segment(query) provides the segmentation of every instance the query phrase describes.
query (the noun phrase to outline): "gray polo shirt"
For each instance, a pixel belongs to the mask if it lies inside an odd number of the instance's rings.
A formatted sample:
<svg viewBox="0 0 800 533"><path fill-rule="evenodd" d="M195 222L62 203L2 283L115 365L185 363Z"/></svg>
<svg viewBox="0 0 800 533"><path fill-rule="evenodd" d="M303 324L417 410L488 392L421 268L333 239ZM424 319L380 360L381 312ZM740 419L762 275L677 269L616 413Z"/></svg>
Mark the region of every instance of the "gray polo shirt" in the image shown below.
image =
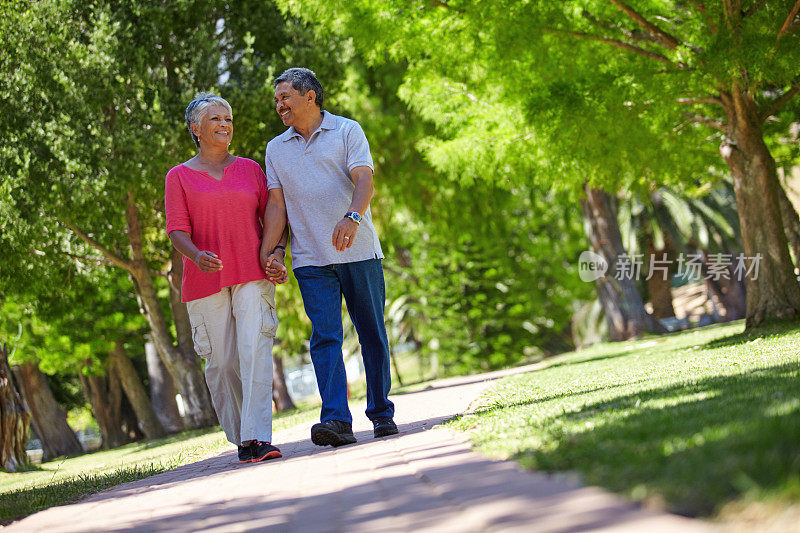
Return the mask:
<svg viewBox="0 0 800 533"><path fill-rule="evenodd" d="M347 263L384 257L368 208L361 221L354 243L343 252L338 252L331 243L334 226L343 218L351 203L355 188L349 172L359 166L374 167L367 140L359 124L355 121L323 111L323 122L312 134L308 142L292 127L274 138L267 144L265 160L268 189L283 189L291 235L292 268Z"/></svg>

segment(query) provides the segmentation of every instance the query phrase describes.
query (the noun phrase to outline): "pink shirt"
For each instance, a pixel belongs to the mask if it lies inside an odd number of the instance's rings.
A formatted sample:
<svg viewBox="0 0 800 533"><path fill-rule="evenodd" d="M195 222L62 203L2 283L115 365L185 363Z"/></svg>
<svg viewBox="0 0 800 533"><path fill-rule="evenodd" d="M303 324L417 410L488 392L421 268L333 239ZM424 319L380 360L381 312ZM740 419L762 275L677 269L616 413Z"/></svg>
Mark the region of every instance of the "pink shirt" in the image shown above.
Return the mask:
<svg viewBox="0 0 800 533"><path fill-rule="evenodd" d="M215 294L225 287L266 278L265 272L261 269L258 257L262 235L262 222L268 195L265 176L259 164L249 159L237 157L233 163L225 167L222 180L216 180L205 172L193 170L182 164L174 167L167 173L165 187L166 229L167 233L177 230L188 232L193 242L199 249L214 252L224 264L222 270L212 273L204 273L191 261L184 257L184 268L182 282L182 301L186 302Z"/></svg>

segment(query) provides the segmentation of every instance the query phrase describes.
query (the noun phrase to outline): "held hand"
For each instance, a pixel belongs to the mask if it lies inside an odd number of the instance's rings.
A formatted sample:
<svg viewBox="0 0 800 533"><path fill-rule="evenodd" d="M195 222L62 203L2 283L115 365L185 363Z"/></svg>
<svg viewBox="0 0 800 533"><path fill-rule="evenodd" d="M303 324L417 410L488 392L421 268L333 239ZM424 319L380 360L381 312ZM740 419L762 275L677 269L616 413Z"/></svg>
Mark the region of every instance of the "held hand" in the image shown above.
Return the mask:
<svg viewBox="0 0 800 533"><path fill-rule="evenodd" d="M337 251L341 252L350 247L354 242L358 228L358 224L349 218L344 218L338 222L334 229L332 237L332 244Z"/></svg>
<svg viewBox="0 0 800 533"><path fill-rule="evenodd" d="M285 283L288 279L288 271L286 267L283 263L282 253L273 252L266 260L266 264L265 271L269 280L277 284Z"/></svg>
<svg viewBox="0 0 800 533"><path fill-rule="evenodd" d="M272 256L278 259L281 265L283 265L286 252L285 253L285 248L277 247L272 250L267 249L262 245L259 251L259 262L262 269L266 272L268 268L270 259Z"/></svg>
<svg viewBox="0 0 800 533"><path fill-rule="evenodd" d="M213 273L222 270L223 266L222 262L215 253L204 250L199 252L194 261L194 262L203 273Z"/></svg>

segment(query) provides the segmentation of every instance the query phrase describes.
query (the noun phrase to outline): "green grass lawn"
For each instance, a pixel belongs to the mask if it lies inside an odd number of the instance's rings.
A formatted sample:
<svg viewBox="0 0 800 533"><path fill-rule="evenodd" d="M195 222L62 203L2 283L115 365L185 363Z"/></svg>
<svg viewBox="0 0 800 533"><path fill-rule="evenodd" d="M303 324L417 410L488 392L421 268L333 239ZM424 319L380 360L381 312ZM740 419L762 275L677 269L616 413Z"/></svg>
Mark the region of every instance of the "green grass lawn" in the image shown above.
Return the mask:
<svg viewBox="0 0 800 533"><path fill-rule="evenodd" d="M478 449L496 458L513 458L532 470L577 474L584 483L605 487L630 498L686 515L727 519L733 509L746 509L749 503L782 507L800 504L800 328L786 326L774 328L762 336L745 336L742 322L626 343L606 343L548 360L541 371L506 378L484 396L475 412L450 422L451 427L469 431Z"/></svg>
<svg viewBox="0 0 800 533"><path fill-rule="evenodd" d="M224 450L234 448L218 428L208 430L187 431L161 439L133 443L114 449L95 452L72 458L49 461L26 472L10 473L0 472L0 525L49 507L74 502L88 495L125 482L137 480L210 457ZM307 404L291 412L275 414L272 430L277 431L317 418L319 411L318 404Z"/></svg>

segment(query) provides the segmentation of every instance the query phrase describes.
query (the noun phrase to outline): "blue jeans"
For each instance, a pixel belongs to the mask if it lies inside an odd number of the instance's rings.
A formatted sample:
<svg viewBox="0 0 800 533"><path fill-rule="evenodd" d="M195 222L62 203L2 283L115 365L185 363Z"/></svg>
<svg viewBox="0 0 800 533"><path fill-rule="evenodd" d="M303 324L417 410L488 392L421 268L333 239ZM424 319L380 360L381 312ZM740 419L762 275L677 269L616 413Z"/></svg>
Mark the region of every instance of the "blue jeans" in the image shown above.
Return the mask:
<svg viewBox="0 0 800 533"><path fill-rule="evenodd" d="M381 417L394 417L394 405L388 398L391 382L388 340L384 322L385 288L381 259L372 259L363 261L323 266L305 266L293 270L301 292L306 313L312 324L310 347L311 356L322 401L320 421L335 420L351 423L352 418L347 401L347 383L342 351L343 331L341 308L341 299L343 294L348 312L358 334L366 374L367 394L366 416L371 420Z"/></svg>

